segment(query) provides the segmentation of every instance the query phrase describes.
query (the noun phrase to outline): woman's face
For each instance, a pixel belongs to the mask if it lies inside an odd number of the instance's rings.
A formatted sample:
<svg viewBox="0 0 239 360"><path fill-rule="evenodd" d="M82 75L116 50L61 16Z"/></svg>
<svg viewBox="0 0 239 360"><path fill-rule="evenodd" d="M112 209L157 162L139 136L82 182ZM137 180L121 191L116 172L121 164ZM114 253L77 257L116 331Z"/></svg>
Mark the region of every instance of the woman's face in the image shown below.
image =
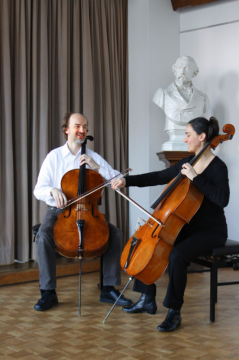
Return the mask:
<svg viewBox="0 0 239 360"><path fill-rule="evenodd" d="M199 135L194 131L192 126L189 123L186 128L186 135L184 141L186 143L188 147L188 151L196 154L202 149L205 144L206 140L206 135L207 134L203 133Z"/></svg>

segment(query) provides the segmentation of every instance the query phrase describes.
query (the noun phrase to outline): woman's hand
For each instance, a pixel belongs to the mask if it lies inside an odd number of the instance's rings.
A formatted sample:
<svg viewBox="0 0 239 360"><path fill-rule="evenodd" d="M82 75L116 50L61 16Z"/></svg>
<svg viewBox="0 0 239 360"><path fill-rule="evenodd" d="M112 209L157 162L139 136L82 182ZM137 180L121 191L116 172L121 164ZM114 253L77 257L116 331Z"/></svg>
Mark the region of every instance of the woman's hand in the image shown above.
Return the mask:
<svg viewBox="0 0 239 360"><path fill-rule="evenodd" d="M123 178L119 178L111 181L111 186L113 190L117 190L119 188L125 187L126 183L125 179Z"/></svg>
<svg viewBox="0 0 239 360"><path fill-rule="evenodd" d="M188 163L186 163L182 165L182 168L181 173L186 176L192 181L194 177L196 177L198 175L194 168Z"/></svg>

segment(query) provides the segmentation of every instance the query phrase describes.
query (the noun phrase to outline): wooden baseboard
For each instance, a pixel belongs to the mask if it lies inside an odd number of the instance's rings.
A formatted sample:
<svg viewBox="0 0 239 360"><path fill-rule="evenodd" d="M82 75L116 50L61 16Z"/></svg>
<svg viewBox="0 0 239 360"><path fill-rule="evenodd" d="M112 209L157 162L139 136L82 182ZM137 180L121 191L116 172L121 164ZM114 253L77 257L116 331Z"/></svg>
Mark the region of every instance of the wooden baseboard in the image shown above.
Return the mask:
<svg viewBox="0 0 239 360"><path fill-rule="evenodd" d="M38 264L33 262L33 263L16 264L5 266L0 266L0 286L10 285L28 282L35 281L39 280L39 273ZM57 278L60 277L79 274L79 260L70 259L62 258L56 259L57 263L56 270ZM85 273L95 272L100 270L100 258L95 258L93 259L82 260L82 274Z"/></svg>

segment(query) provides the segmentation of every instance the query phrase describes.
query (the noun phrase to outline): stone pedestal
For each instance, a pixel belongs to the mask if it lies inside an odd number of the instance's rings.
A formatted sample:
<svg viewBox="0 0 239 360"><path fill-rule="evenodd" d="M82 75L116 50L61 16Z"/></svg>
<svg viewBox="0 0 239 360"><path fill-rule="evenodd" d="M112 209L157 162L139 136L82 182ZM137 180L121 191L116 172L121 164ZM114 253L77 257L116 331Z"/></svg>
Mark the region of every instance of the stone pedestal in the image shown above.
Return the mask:
<svg viewBox="0 0 239 360"><path fill-rule="evenodd" d="M169 129L164 131L169 135L169 140L166 142L162 144L161 149L163 151L174 151L172 152L178 151L187 152L187 150L188 148L186 143L184 143L186 126L182 129Z"/></svg>
<svg viewBox="0 0 239 360"><path fill-rule="evenodd" d="M158 152L157 155L160 161L163 161L166 167L167 168L173 165L182 159L191 155L194 155L194 153L190 153L187 151L160 151L162 152Z"/></svg>

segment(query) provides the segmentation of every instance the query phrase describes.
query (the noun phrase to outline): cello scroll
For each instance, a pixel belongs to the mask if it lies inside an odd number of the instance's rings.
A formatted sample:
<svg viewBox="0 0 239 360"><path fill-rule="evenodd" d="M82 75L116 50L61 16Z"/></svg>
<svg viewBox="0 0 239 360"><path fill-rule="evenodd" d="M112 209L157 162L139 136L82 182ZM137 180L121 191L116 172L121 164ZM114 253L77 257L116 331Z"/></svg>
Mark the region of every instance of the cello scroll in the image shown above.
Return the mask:
<svg viewBox="0 0 239 360"><path fill-rule="evenodd" d="M210 146L212 148L215 150L216 147L221 143L225 141L230 140L232 139L234 134L235 134L235 127L231 124L225 124L223 128L223 132L227 134L225 135L219 135L212 139Z"/></svg>

